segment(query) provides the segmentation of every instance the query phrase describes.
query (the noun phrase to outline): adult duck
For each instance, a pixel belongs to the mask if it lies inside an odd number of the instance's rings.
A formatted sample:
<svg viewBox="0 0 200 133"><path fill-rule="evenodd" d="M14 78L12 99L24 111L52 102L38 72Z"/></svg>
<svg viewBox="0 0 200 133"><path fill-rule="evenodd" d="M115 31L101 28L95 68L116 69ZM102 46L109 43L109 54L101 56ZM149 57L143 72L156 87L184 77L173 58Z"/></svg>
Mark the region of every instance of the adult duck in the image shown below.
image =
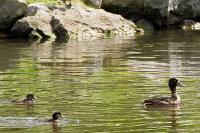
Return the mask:
<svg viewBox="0 0 200 133"><path fill-rule="evenodd" d="M181 100L180 96L176 93L176 87L179 86L184 86L181 82L177 81L179 80L175 78L170 78L168 82L168 85L171 91L171 96L169 97L165 97L153 98L146 100L144 100L143 104L147 106L157 105L160 106L160 105L163 106L177 106L181 105Z"/></svg>

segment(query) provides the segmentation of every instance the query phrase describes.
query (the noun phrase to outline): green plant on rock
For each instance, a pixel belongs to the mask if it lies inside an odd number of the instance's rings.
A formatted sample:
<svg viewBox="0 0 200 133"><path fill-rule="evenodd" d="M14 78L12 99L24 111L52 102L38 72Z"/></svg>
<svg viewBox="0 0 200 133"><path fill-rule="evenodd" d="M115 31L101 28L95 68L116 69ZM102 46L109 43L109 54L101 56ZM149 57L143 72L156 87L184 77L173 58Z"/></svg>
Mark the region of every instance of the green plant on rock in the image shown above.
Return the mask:
<svg viewBox="0 0 200 133"><path fill-rule="evenodd" d="M105 38L111 38L117 35L116 34L114 31L110 30L106 30L103 32L105 36Z"/></svg>
<svg viewBox="0 0 200 133"><path fill-rule="evenodd" d="M34 3L38 2L45 3L56 3L60 0L27 0L28 3Z"/></svg>

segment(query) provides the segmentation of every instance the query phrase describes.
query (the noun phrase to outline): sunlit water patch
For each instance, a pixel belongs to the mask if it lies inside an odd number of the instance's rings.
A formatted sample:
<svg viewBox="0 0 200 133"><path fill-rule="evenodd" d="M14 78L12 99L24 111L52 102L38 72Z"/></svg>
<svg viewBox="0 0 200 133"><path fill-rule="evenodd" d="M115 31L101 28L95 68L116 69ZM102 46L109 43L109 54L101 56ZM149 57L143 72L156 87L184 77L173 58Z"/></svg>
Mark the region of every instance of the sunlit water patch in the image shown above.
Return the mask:
<svg viewBox="0 0 200 133"><path fill-rule="evenodd" d="M27 128L37 126L45 125L54 124L50 122L45 122L41 120L43 119L35 117L29 117L25 118L21 117L0 117L0 127L3 128L1 127L14 128ZM63 119L61 120L57 123L53 123L60 126L66 126L68 123L74 121L72 120ZM78 119L76 122L77 123L79 123Z"/></svg>

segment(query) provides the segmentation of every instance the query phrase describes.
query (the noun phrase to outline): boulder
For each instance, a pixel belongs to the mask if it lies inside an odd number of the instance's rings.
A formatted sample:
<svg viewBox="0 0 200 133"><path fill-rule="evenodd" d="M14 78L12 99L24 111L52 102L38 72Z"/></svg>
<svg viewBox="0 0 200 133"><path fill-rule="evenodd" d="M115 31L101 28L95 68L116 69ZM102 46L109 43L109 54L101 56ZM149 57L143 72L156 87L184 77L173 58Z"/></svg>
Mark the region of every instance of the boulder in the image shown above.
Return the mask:
<svg viewBox="0 0 200 133"><path fill-rule="evenodd" d="M109 13L101 9L96 9L92 8L82 7L78 5L73 5L70 9L66 9L58 7L38 4L33 4L28 6L25 17L20 20L18 20L11 30L11 35L15 37L23 37L38 36L44 38L54 38L54 34L57 38L64 39L91 40L101 38L116 37L125 38L129 37L133 37L137 31L140 31L133 22L125 19L120 15Z"/></svg>
<svg viewBox="0 0 200 133"><path fill-rule="evenodd" d="M114 13L118 13L129 19L131 19L134 21L138 21L138 19L145 18L151 21L155 25L159 27L172 25L181 23L183 19L189 19L200 20L200 0L122 0L104 0L102 4L102 8L106 9L106 10Z"/></svg>
<svg viewBox="0 0 200 133"><path fill-rule="evenodd" d="M26 0L0 0L0 31L5 32L9 32L11 28L16 21L24 16L25 11L27 7Z"/></svg>
<svg viewBox="0 0 200 133"><path fill-rule="evenodd" d="M125 17L132 20L134 22L139 20L140 19L146 18L150 20L156 25L161 26L168 22L167 18L168 18L169 14L169 0L123 0L125 1L119 0L104 0L102 6L102 8L106 9L108 11L116 13L119 13ZM170 20L169 22L172 23Z"/></svg>
<svg viewBox="0 0 200 133"><path fill-rule="evenodd" d="M154 27L151 21L144 19L142 19L138 21L137 20L136 25L140 28L142 28L145 32L145 33L149 32L153 32L154 31Z"/></svg>
<svg viewBox="0 0 200 133"><path fill-rule="evenodd" d="M152 21L155 25L159 27L173 25L181 22L181 16L176 14L176 13L173 11L177 9L178 1L180 0L144 0L144 13L146 17L147 18Z"/></svg>
<svg viewBox="0 0 200 133"><path fill-rule="evenodd" d="M178 2L176 4L176 8L174 8L174 12L178 15L185 19L196 19L200 20L200 0L178 0Z"/></svg>
<svg viewBox="0 0 200 133"><path fill-rule="evenodd" d="M61 37L67 33L67 36L72 39L87 40L91 40L100 38L113 37L121 37L134 36L135 33L137 28L136 27L134 23L123 18L122 16L109 13L108 13L101 9L85 8L83 8L77 5L75 5L70 10L66 10L63 14L60 10L54 10L54 17L52 25L54 33L59 37Z"/></svg>
<svg viewBox="0 0 200 133"><path fill-rule="evenodd" d="M152 21L155 25L159 26L159 27L163 25L163 23L165 23L169 15L169 12L168 8L169 4L169 0L144 0L144 13L146 17L147 18Z"/></svg>
<svg viewBox="0 0 200 133"><path fill-rule="evenodd" d="M120 14L125 17L129 19L132 19L134 21L139 19L143 17L144 15L144 1L142 0L103 0L102 4L102 8L108 11L115 13Z"/></svg>
<svg viewBox="0 0 200 133"><path fill-rule="evenodd" d="M11 36L13 37L26 38L30 37L35 38L53 38L55 37L53 33L52 32L52 28L50 24L50 23L52 19L53 10L49 7L46 5L41 5L40 3L36 3L34 4L30 4L27 9L25 13L25 17L17 21L11 30Z"/></svg>

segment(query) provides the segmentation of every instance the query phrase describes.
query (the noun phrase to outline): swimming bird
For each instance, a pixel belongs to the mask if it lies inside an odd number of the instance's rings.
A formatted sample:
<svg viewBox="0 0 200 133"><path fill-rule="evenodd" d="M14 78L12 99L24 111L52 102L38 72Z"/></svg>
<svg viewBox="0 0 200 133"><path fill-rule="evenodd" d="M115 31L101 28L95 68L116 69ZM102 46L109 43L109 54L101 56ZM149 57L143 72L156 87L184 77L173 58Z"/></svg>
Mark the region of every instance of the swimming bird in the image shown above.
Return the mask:
<svg viewBox="0 0 200 133"><path fill-rule="evenodd" d="M165 97L153 98L146 100L144 100L143 104L148 106L148 105L152 106L150 105L162 105L177 106L181 105L181 100L179 96L176 92L176 87L179 86L184 86L181 82L177 81L179 80L175 78L170 78L168 82L168 87L170 88L171 92L171 96L169 97Z"/></svg>
<svg viewBox="0 0 200 133"><path fill-rule="evenodd" d="M37 97L33 95L35 94L30 93L28 94L27 95L25 99L17 100L12 100L13 103L17 103L30 104L34 103L37 98L35 98Z"/></svg>
<svg viewBox="0 0 200 133"><path fill-rule="evenodd" d="M59 122L60 119L62 119L62 116L60 112L55 112L52 114L52 118L50 119L44 120L44 122Z"/></svg>

